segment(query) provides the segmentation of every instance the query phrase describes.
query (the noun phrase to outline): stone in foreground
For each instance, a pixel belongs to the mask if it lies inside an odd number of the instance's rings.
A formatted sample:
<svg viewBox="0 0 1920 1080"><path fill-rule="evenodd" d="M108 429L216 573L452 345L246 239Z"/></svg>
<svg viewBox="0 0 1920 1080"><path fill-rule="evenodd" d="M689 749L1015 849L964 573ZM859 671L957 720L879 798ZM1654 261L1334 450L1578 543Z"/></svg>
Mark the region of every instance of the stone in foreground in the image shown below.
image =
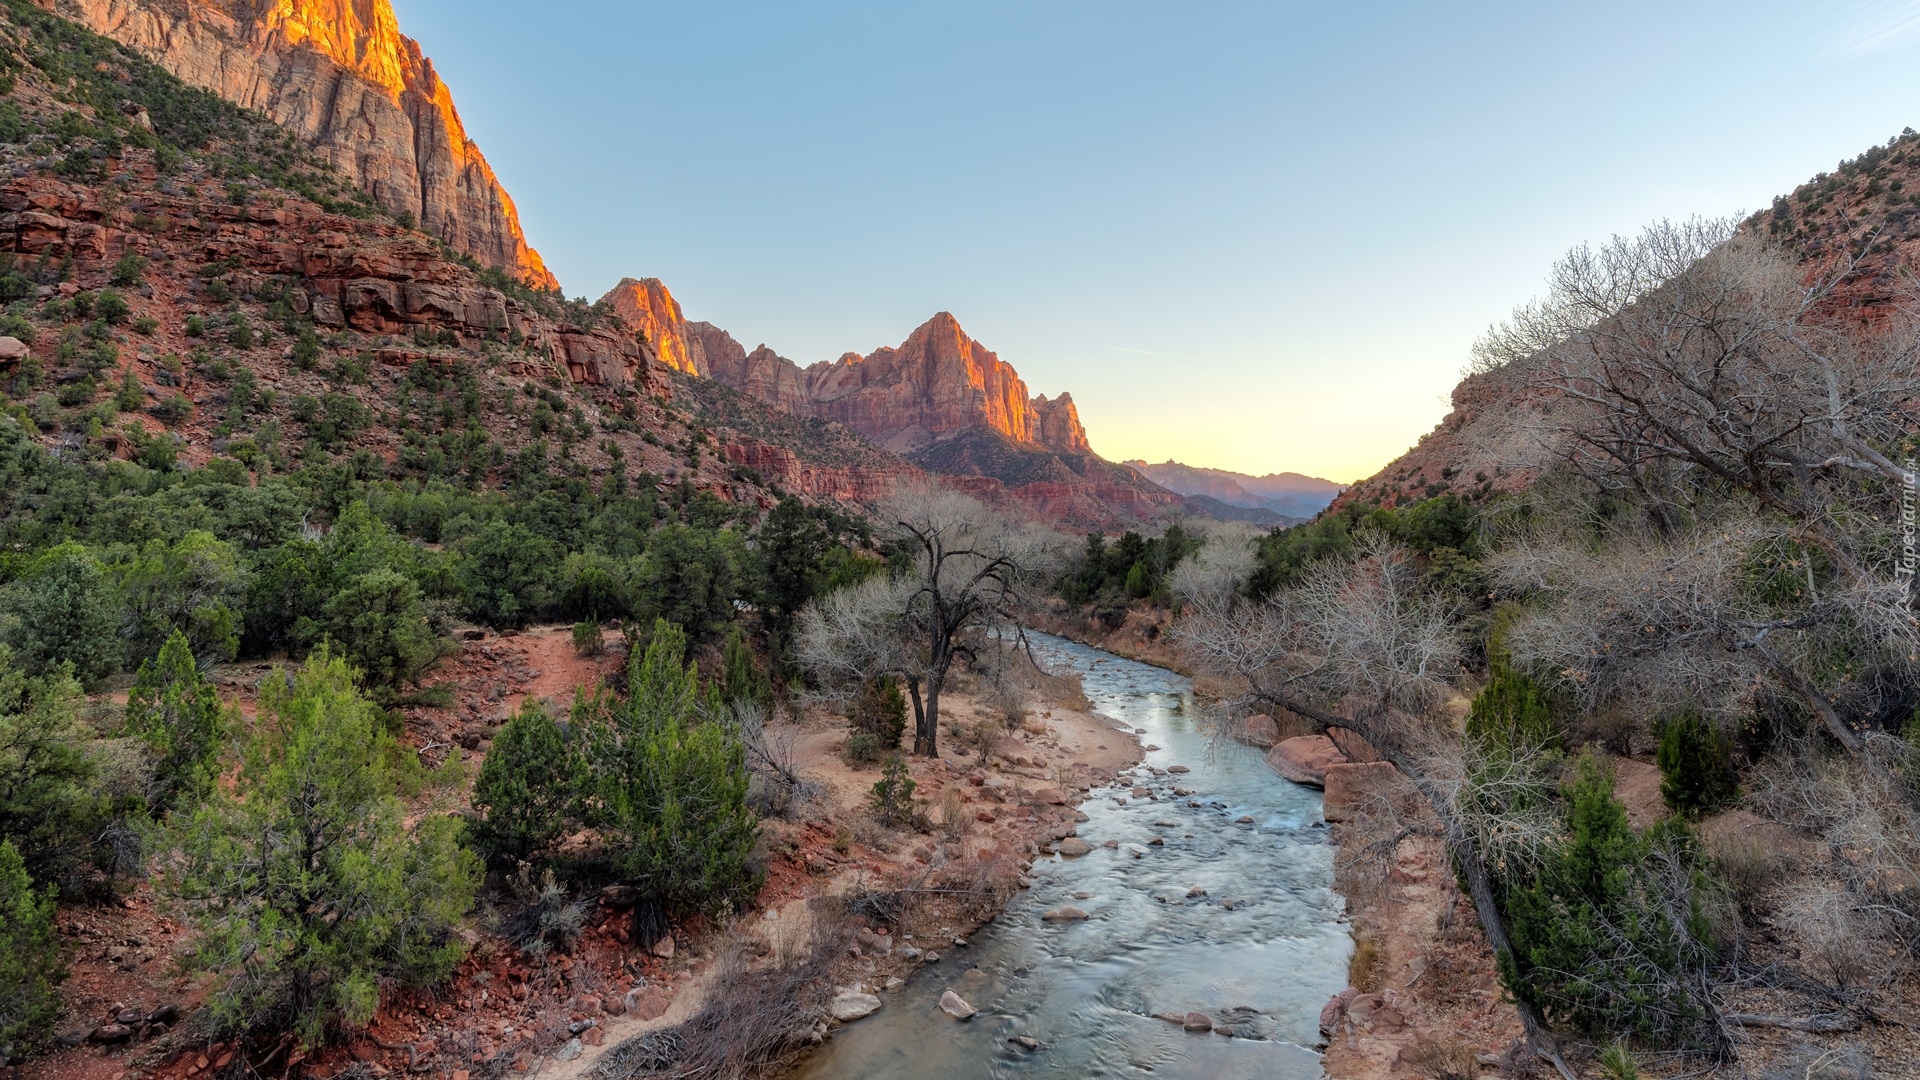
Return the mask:
<svg viewBox="0 0 1920 1080"><path fill-rule="evenodd" d="M947 990L942 995L939 1002L939 1006L943 1012L957 1020L964 1021L971 1019L978 1011L953 991Z"/></svg>
<svg viewBox="0 0 1920 1080"><path fill-rule="evenodd" d="M835 996L830 1007L831 1015L836 1022L848 1023L871 1015L882 1007L882 1000L874 995L848 990L844 990Z"/></svg>

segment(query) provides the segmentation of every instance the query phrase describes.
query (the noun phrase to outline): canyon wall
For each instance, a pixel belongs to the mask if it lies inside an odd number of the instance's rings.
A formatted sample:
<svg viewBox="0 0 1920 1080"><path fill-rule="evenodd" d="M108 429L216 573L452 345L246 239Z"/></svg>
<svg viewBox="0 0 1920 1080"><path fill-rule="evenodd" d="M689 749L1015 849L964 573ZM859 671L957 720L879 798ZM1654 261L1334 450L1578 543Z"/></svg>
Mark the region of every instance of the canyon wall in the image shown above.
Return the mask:
<svg viewBox="0 0 1920 1080"><path fill-rule="evenodd" d="M525 239L514 204L462 124L449 91L416 41L402 35L389 0L44 0L42 5L139 51L184 80L260 112L289 129L392 213L411 213L425 231L489 265L504 268L542 288L557 288L558 283Z"/></svg>

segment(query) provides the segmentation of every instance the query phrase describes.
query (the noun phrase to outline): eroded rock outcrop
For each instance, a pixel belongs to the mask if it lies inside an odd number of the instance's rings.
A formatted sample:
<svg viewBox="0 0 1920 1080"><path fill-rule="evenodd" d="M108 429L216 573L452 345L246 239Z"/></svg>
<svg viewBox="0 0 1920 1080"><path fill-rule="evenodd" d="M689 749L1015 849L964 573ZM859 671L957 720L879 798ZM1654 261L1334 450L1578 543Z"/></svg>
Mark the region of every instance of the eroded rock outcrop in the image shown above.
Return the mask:
<svg viewBox="0 0 1920 1080"><path fill-rule="evenodd" d="M422 228L459 251L508 270L545 289L558 284L525 239L514 204L462 124L449 91L416 41L402 35L389 0L59 0L51 5L59 13L139 51L184 80L265 115L288 128L391 211L412 213Z"/></svg>

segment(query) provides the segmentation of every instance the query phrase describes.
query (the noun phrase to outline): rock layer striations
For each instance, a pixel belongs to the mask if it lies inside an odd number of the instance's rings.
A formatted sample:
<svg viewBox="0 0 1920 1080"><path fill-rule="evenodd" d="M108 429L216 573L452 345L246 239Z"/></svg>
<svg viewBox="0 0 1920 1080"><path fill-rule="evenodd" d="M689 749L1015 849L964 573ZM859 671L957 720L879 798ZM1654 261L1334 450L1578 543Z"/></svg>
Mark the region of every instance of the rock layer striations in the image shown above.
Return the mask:
<svg viewBox="0 0 1920 1080"><path fill-rule="evenodd" d="M558 284L523 235L516 208L477 146L468 138L449 91L416 41L402 35L389 0L59 0L51 5L59 13L143 53L184 80L260 112L289 129L391 212L412 214L422 228L459 251L549 289Z"/></svg>

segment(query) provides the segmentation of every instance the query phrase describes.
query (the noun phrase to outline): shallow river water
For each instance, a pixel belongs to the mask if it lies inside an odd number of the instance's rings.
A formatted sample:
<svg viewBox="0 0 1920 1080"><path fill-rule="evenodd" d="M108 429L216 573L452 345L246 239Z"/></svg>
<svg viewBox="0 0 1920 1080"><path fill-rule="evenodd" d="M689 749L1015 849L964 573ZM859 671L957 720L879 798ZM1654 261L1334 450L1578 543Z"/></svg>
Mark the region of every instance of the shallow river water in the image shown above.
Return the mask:
<svg viewBox="0 0 1920 1080"><path fill-rule="evenodd" d="M1057 638L1034 634L1036 653L1050 670L1079 672L1094 709L1157 750L1116 788L1097 789L1081 808L1090 818L1077 833L1097 848L1082 859L1044 858L1033 867L1034 884L964 947L944 949L940 961L924 967L874 1015L839 1029L798 1074L808 1080L923 1080L988 1077L1164 1077L1203 1080L1310 1080L1323 1074L1314 1046L1320 1006L1344 985L1350 942L1331 883L1333 848L1320 821L1319 793L1279 780L1256 751L1224 740L1214 743L1192 709L1189 680L1177 674ZM1187 1033L1154 1013L1200 1011L1253 1038ZM936 1005L945 989L953 989L981 1012L968 1023L953 1022ZM1091 913L1086 922L1043 923L1042 913L1069 903ZM1030 1052L1008 1042L1017 1035L1039 1039L1042 1049ZM1153 788L1154 798L1129 798L1134 784ZM1187 774L1153 774L1177 763L1191 768ZM1097 847L1112 838L1119 849Z"/></svg>

